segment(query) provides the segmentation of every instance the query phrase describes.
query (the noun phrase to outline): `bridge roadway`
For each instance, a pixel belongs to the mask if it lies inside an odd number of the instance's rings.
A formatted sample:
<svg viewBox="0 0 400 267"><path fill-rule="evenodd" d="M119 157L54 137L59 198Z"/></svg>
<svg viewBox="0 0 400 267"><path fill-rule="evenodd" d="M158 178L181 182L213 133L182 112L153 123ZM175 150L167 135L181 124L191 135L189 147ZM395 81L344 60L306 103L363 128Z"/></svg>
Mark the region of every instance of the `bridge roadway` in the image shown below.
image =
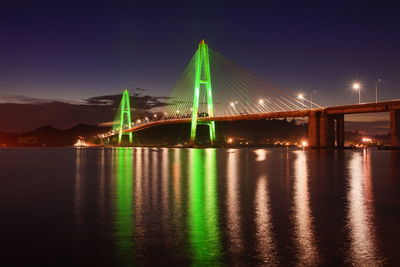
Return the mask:
<svg viewBox="0 0 400 267"><path fill-rule="evenodd" d="M247 121L271 119L281 118L304 117L308 117L308 137L310 146L316 148L331 148L344 146L344 114L374 113L379 112L390 112L391 145L395 147L400 147L400 100L394 100L384 102L359 104L355 105L335 106L330 107L305 110L261 113L249 114L242 114L226 116L205 117L199 118L199 121ZM190 123L192 118L177 118L173 119L154 121L135 126L125 131L130 132L137 132L149 128L163 125L185 123Z"/></svg>

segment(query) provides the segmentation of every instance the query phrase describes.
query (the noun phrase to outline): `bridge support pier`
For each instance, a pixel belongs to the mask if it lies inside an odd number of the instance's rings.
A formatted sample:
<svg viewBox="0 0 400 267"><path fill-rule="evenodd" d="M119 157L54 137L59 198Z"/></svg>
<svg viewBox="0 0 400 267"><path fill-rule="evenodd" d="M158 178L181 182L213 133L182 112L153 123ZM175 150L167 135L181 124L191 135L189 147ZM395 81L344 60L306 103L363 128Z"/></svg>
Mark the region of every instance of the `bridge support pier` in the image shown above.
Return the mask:
<svg viewBox="0 0 400 267"><path fill-rule="evenodd" d="M336 115L329 115L322 111L311 111L309 116L308 127L308 134L309 144L311 148L344 148L344 114Z"/></svg>
<svg viewBox="0 0 400 267"><path fill-rule="evenodd" d="M320 134L319 132L320 140L320 148L333 148L334 146L334 120L324 112L321 112L319 123L320 123Z"/></svg>
<svg viewBox="0 0 400 267"><path fill-rule="evenodd" d="M344 128L344 114L339 114L341 115L335 115L335 131L336 147L339 148L344 148L345 141Z"/></svg>
<svg viewBox="0 0 400 267"><path fill-rule="evenodd" d="M390 111L390 128L391 142L391 146L394 147L400 147L400 110L394 110Z"/></svg>
<svg viewBox="0 0 400 267"><path fill-rule="evenodd" d="M313 148L317 148L321 145L319 143L320 141L319 133L320 131L320 126L319 122L320 116L320 112L312 111L311 111L309 116L308 119L308 138L309 146Z"/></svg>

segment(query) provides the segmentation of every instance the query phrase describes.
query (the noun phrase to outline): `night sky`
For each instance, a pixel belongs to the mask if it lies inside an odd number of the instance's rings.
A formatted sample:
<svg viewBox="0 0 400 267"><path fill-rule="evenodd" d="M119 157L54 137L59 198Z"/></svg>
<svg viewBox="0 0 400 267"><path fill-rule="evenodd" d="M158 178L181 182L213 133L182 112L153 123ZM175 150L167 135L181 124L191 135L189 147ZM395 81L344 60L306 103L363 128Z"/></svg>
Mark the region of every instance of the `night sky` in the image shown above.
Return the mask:
<svg viewBox="0 0 400 267"><path fill-rule="evenodd" d="M348 85L358 77L363 83L362 101L373 101L376 78L384 79L380 86L380 98L386 100L400 98L400 3L380 1L276 1L257 4L250 1L188 1L184 2L118 1L99 2L67 1L8 1L1 4L0 29L0 102L34 102L43 99L53 99L75 103L91 97L121 93L121 89L138 87L146 89L145 93L154 96L167 96L195 51L199 40L205 38L210 46L224 55L285 89L293 95L301 90L306 94L316 89L315 100L323 106L353 103L357 102L357 96Z"/></svg>

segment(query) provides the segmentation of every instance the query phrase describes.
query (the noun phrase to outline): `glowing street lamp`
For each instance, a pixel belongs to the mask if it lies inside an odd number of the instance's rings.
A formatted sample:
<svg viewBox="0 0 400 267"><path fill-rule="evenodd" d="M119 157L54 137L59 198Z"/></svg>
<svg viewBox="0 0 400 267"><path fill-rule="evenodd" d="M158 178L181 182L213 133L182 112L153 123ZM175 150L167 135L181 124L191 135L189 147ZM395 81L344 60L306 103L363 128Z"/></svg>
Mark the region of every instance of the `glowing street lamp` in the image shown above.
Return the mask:
<svg viewBox="0 0 400 267"><path fill-rule="evenodd" d="M298 99L302 100L301 101L301 104L304 105L303 99L304 101L304 95L300 93L299 95L298 93Z"/></svg>
<svg viewBox="0 0 400 267"><path fill-rule="evenodd" d="M230 105L234 110L235 115L236 113L236 107L234 102L231 102ZM237 105L237 100L236 103Z"/></svg>
<svg viewBox="0 0 400 267"><path fill-rule="evenodd" d="M302 140L301 142L301 146L304 147L308 147L308 141L306 140Z"/></svg>
<svg viewBox="0 0 400 267"><path fill-rule="evenodd" d="M314 90L312 90L310 96L311 100L310 105L311 110L313 107L313 93L317 92Z"/></svg>
<svg viewBox="0 0 400 267"><path fill-rule="evenodd" d="M354 91L358 91L359 97L359 104L361 103L361 99L360 95L361 89L361 84L358 82L354 82L352 86L352 87Z"/></svg>
<svg viewBox="0 0 400 267"><path fill-rule="evenodd" d="M258 102L261 107L261 111L262 109L265 113L266 106L263 104L265 103L264 99L259 99L259 101Z"/></svg>

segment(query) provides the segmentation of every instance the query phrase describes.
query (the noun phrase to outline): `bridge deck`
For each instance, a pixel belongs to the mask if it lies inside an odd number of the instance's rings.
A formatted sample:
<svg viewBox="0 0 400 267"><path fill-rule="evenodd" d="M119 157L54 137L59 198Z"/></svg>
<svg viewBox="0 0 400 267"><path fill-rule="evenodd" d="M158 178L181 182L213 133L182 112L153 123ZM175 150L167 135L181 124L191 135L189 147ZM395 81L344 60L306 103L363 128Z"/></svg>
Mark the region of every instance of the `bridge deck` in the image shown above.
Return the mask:
<svg viewBox="0 0 400 267"><path fill-rule="evenodd" d="M371 103L359 104L342 106L338 106L328 107L324 109L327 114L353 114L366 113L387 112L392 110L396 110L400 109L400 100L394 100L392 101L381 102L375 103Z"/></svg>
<svg viewBox="0 0 400 267"><path fill-rule="evenodd" d="M310 110L300 110L298 111L272 112L268 113L246 114L241 114L229 116L225 116L203 117L199 118L199 121L205 121L203 122L214 121L227 121L225 122L232 121L250 121L270 119L278 118L297 117L305 117L309 116ZM135 132L149 128L157 126L172 124L189 123L191 122L191 118L178 118L176 119L164 120L154 121L136 126L126 130L128 132ZM320 110L319 108L315 110Z"/></svg>
<svg viewBox="0 0 400 267"><path fill-rule="evenodd" d="M280 118L301 117L309 117L311 112L325 112L327 115L342 114L375 113L376 112L388 112L394 110L400 110L400 100L389 101L376 103L369 103L353 105L339 106L312 109L308 110L289 111L249 114L241 114L228 116L202 117L198 119L205 122L210 121L248 121ZM154 121L135 126L125 131L128 132L135 132L157 126L172 124L189 123L191 122L191 118L177 118L175 119Z"/></svg>

